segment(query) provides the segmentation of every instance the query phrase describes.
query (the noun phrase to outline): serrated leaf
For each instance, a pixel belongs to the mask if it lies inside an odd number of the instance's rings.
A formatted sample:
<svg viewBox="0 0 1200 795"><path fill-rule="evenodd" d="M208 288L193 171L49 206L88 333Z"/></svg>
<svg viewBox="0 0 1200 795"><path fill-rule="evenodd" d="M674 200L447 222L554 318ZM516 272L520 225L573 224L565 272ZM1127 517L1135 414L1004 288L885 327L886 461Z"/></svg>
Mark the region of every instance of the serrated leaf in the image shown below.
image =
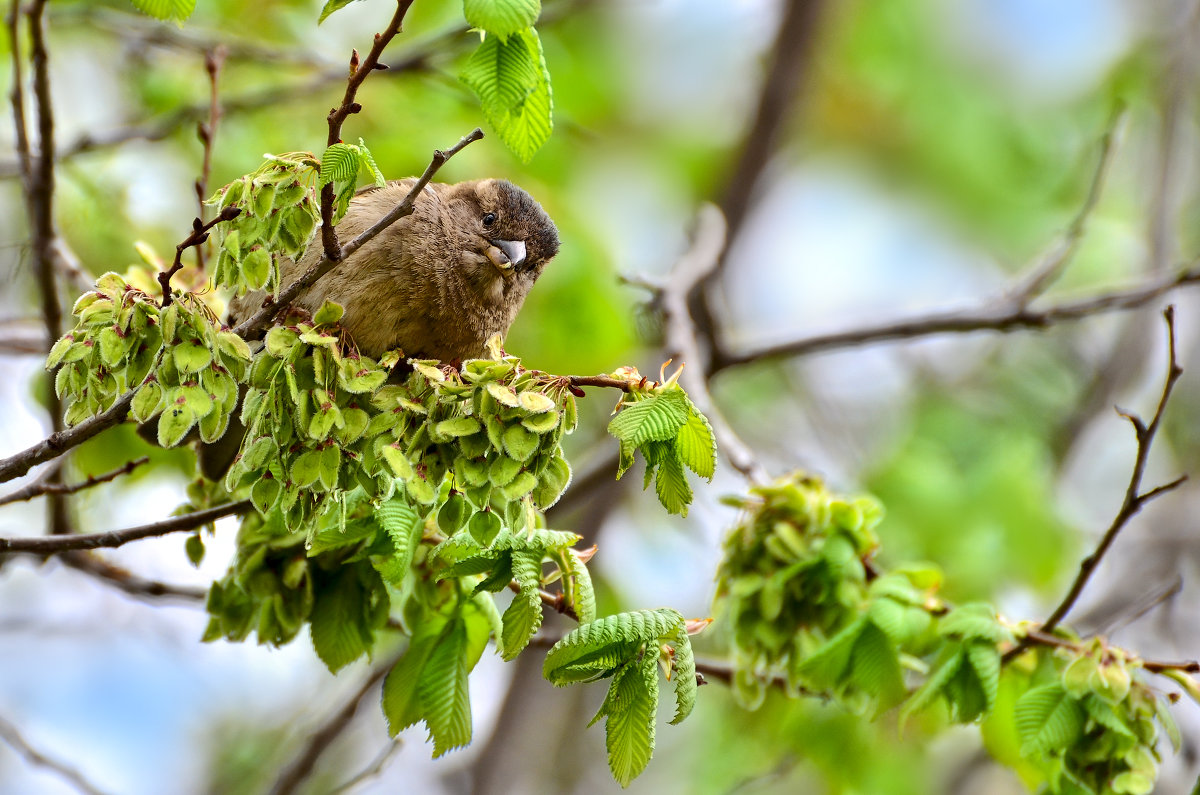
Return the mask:
<svg viewBox="0 0 1200 795"><path fill-rule="evenodd" d="M980 640L998 644L1010 638L1009 632L998 622L994 607L984 603L970 603L956 608L939 620L938 627L939 634L944 637L953 637L963 640Z"/></svg>
<svg viewBox="0 0 1200 795"><path fill-rule="evenodd" d="M468 687L468 669L466 655L466 630L460 619L453 622L449 630L435 646L420 674L417 689L426 724L434 741L434 758L438 757L450 750L467 745L472 737L472 723Z"/></svg>
<svg viewBox="0 0 1200 795"><path fill-rule="evenodd" d="M138 10L145 14L160 20L181 23L187 20L195 9L195 0L131 0L132 5Z"/></svg>
<svg viewBox="0 0 1200 795"><path fill-rule="evenodd" d="M654 471L656 495L663 506L669 513L687 517L688 507L694 497L682 464L673 448L670 453Z"/></svg>
<svg viewBox="0 0 1200 795"><path fill-rule="evenodd" d="M436 614L425 618L417 626L406 652L387 675L382 690L382 708L388 723L389 734L393 737L402 730L417 723L422 718L422 704L417 692L418 682L431 654L445 630L447 623L444 617Z"/></svg>
<svg viewBox="0 0 1200 795"><path fill-rule="evenodd" d="M321 162L319 187L331 182L340 182L355 181L360 165L360 152L357 146L343 143L336 143L326 149L322 156Z"/></svg>
<svg viewBox="0 0 1200 795"><path fill-rule="evenodd" d="M935 670L928 678L910 697L901 710L901 722L905 721L910 716L928 707L942 694L945 687L957 674L960 669L966 662L966 654L964 650L947 647L943 652Z"/></svg>
<svg viewBox="0 0 1200 795"><path fill-rule="evenodd" d="M487 36L467 62L459 78L480 98L485 115L510 150L524 162L528 162L548 139L553 128L551 87L540 40L535 30L528 28L504 39L494 35Z"/></svg>
<svg viewBox="0 0 1200 795"><path fill-rule="evenodd" d="M386 187L386 180L373 157L362 138L359 138L359 151L362 165L372 176L375 187Z"/></svg>
<svg viewBox="0 0 1200 795"><path fill-rule="evenodd" d="M364 625L362 603L363 592L353 567L343 567L329 583L316 596L310 618L311 639L316 653L333 674L369 650L373 638L369 627Z"/></svg>
<svg viewBox="0 0 1200 795"><path fill-rule="evenodd" d="M394 498L382 503L376 510L375 514L380 524L391 539L395 550L391 562L391 571L402 577L409 569L421 538L420 516L415 509L399 498Z"/></svg>
<svg viewBox="0 0 1200 795"><path fill-rule="evenodd" d="M997 648L987 643L973 642L966 644L967 658L982 688L986 701L985 712L989 712L995 707L999 689L999 682L1001 667L1001 657Z"/></svg>
<svg viewBox="0 0 1200 795"><path fill-rule="evenodd" d="M632 404L626 404L608 425L608 433L635 448L641 447L649 441L673 441L688 419L689 413L687 398L681 390L672 390L651 396Z"/></svg>
<svg viewBox="0 0 1200 795"><path fill-rule="evenodd" d="M694 406L690 406L687 422L679 429L675 442L675 448L682 462L696 474L711 481L715 473L716 455L716 442L711 426L706 418L696 410Z"/></svg>
<svg viewBox="0 0 1200 795"><path fill-rule="evenodd" d="M469 25L500 37L504 38L534 25L540 14L541 8L540 0L464 0L464 14Z"/></svg>
<svg viewBox="0 0 1200 795"><path fill-rule="evenodd" d="M685 627L681 627L671 639L674 648L672 680L674 684L676 700L676 713L670 723L674 725L682 722L693 710L698 692L695 662L690 640Z"/></svg>
<svg viewBox="0 0 1200 795"><path fill-rule="evenodd" d="M1083 726L1083 711L1078 702L1070 697L1059 681L1055 681L1032 688L1019 698L1014 709L1015 720L1019 737L1022 743L1021 755L1027 756L1044 754L1068 747L1081 733Z"/></svg>
<svg viewBox="0 0 1200 795"><path fill-rule="evenodd" d="M606 745L610 770L618 783L624 788L645 769L653 754L655 739L655 723L658 695L658 676L656 659L649 655L639 664L629 664L614 680L602 711L606 713Z"/></svg>
<svg viewBox="0 0 1200 795"><path fill-rule="evenodd" d="M536 588L528 589L523 588L514 598L502 616L502 633L500 639L503 660L511 661L527 646L530 639L542 623L542 609L540 596ZM517 553L515 559L522 553Z"/></svg>
<svg viewBox="0 0 1200 795"><path fill-rule="evenodd" d="M318 24L323 23L328 16L355 1L356 0L327 0L321 11Z"/></svg>

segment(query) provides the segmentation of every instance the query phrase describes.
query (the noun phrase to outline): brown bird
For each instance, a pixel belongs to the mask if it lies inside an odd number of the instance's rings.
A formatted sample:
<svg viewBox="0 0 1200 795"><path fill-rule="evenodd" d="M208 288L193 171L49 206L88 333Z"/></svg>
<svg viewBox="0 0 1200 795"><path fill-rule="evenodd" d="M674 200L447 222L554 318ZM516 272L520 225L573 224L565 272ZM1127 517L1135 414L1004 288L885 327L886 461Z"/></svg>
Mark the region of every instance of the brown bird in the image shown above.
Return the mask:
<svg viewBox="0 0 1200 795"><path fill-rule="evenodd" d="M314 313L327 300L340 304L345 310L341 323L364 354L375 357L398 347L410 358L433 358L449 362L484 356L487 340L496 333L505 335L538 277L560 248L556 227L538 203L525 191L505 180L485 179L452 184L431 183L417 196L412 213L384 230L302 294L296 303ZM340 240L348 240L362 232L402 201L417 180L410 178L357 192L337 228ZM198 444L199 468L208 479L220 480L238 452L245 431L236 411L224 436L211 444ZM280 270L283 286L290 284L319 260L322 253L318 237L298 263L285 259ZM252 315L268 296L260 290L231 301L228 321L231 326ZM138 429L149 442L157 438L157 417Z"/></svg>
<svg viewBox="0 0 1200 795"><path fill-rule="evenodd" d="M530 289L560 247L556 227L541 207L527 192L505 180L485 179L452 184L430 183L418 196L412 213L383 231L306 291L296 303L313 312L328 299L345 307L342 324L364 354L374 357L398 347L409 357L454 361L483 356L486 342L493 334L506 334ZM352 239L402 201L417 180L410 178L356 193L337 229L341 241ZM299 262L285 260L280 274L285 287L319 260L321 245L315 241ZM232 326L261 306L266 295L256 291L231 302L229 322Z"/></svg>

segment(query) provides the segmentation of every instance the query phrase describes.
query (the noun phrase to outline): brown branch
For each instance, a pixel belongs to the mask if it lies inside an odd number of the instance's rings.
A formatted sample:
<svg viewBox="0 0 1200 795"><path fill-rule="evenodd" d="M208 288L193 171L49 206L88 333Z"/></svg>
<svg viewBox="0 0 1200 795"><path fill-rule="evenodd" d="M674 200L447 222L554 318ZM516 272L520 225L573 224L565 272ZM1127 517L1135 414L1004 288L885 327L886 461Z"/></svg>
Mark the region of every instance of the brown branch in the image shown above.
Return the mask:
<svg viewBox="0 0 1200 795"><path fill-rule="evenodd" d="M133 596L141 598L166 599L177 599L202 605L207 597L208 589L176 585L145 578L130 572L95 555L80 551L69 551L59 555L57 559L67 566L91 576L100 582Z"/></svg>
<svg viewBox="0 0 1200 795"><path fill-rule="evenodd" d="M1076 252L1085 231L1087 223L1099 200L1116 151L1117 133L1126 115L1124 106L1119 106L1114 112L1101 139L1099 156L1082 205L1064 232L1051 245L1011 291L1008 297L1013 306L1024 307L1041 294L1059 277Z"/></svg>
<svg viewBox="0 0 1200 795"><path fill-rule="evenodd" d="M311 735L299 754L284 768L271 790L271 795L286 795L295 791L311 774L319 758L339 735L347 729L363 701L384 678L399 660L397 656L380 665L375 667L359 689Z"/></svg>
<svg viewBox="0 0 1200 795"><path fill-rule="evenodd" d="M708 418L720 449L733 467L752 482L765 482L766 475L748 447L739 438L714 405L703 370L697 327L689 310L689 294L716 268L725 246L726 223L720 211L715 205L704 205L697 214L692 242L687 252L678 259L665 282L659 298L665 322L664 340L667 355L684 364L693 363L690 369L685 366L679 381L701 413Z"/></svg>
<svg viewBox="0 0 1200 795"><path fill-rule="evenodd" d="M53 772L64 779L81 792L91 795L103 795L103 791L86 779L78 770L64 762L50 757L32 747L13 724L0 717L0 738L7 743L23 758L30 764Z"/></svg>
<svg viewBox="0 0 1200 795"><path fill-rule="evenodd" d="M1068 649L1080 652L1088 651L1083 645L1051 634L1044 630L1030 630L1023 638L1017 648L1007 653L1005 657L1009 654L1018 653L1031 646L1042 646ZM1183 661L1165 661L1141 660L1141 666L1149 672L1159 674L1169 671L1180 671L1186 673L1200 673L1200 662L1191 660Z"/></svg>
<svg viewBox="0 0 1200 795"><path fill-rule="evenodd" d="M263 326L283 307L289 304L319 279L392 224L413 212L416 198L442 166L452 157L471 143L483 137L483 131L477 128L448 150L437 150L421 177L401 202L376 223L342 246L340 256L336 259L324 258L281 291L277 299L268 302L254 314L233 329L234 333L247 338Z"/></svg>
<svg viewBox="0 0 1200 795"><path fill-rule="evenodd" d="M101 483L109 482L132 471L150 460L148 456L135 459L118 468L98 476L89 476L83 481L71 485L55 482L50 482L49 478L36 480L24 487L7 495L0 497L0 506L21 501L26 501L47 494L58 494L62 495L71 494L90 488Z"/></svg>
<svg viewBox="0 0 1200 795"><path fill-rule="evenodd" d="M21 177L23 190L28 194L32 177L32 156L25 113L24 82L19 31L20 7L20 0L11 0L6 17L6 26L10 44L12 83L9 95L15 128L15 148L17 155L16 173Z"/></svg>
<svg viewBox="0 0 1200 795"><path fill-rule="evenodd" d="M635 380L620 379L602 375L590 376L581 376L571 375L562 377L568 380L570 385L577 388L588 387L613 388L628 393L639 386L639 382Z"/></svg>
<svg viewBox="0 0 1200 795"><path fill-rule="evenodd" d="M360 112L362 106L355 101L358 89L379 63L379 58L390 41L400 32L404 18L413 0L397 0L397 8L386 29L375 35L373 45L366 58L360 64L358 50L353 50L350 62L350 73L342 102L338 107L331 109L327 117L328 126L327 147L341 142L341 127L350 115ZM325 258L337 262L349 255L340 245L333 221L335 195L333 181L327 181L322 187L320 198L321 232L322 246Z"/></svg>
<svg viewBox="0 0 1200 795"><path fill-rule="evenodd" d="M22 451L0 461L0 483L6 482L27 473L33 467L57 457L66 451L92 438L104 430L120 423L125 419L136 391L130 390L118 398L109 409L69 429L53 433L45 439Z"/></svg>
<svg viewBox="0 0 1200 795"><path fill-rule="evenodd" d="M1040 631L1044 634L1050 634L1067 615L1074 606L1091 577L1123 528L1148 502L1183 484L1186 476L1143 492L1141 486L1149 455L1173 388L1183 372L1177 360L1175 327L1173 306L1168 306L1163 314L1167 325L1168 347L1168 368L1162 392L1154 414L1148 426L1139 416L1118 409L1119 414L1129 420L1135 431L1137 448L1133 470L1120 508L1094 551L1082 561L1078 574L1064 598L1042 625ZM1028 635L1003 657L1006 662L1013 659L1030 644Z"/></svg>
<svg viewBox="0 0 1200 795"><path fill-rule="evenodd" d="M931 313L908 319L830 333L814 335L717 358L713 363L711 373L759 361L801 356L893 340L906 340L943 334L988 331L1008 332L1020 329L1042 328L1111 311L1122 311L1138 308L1179 287L1200 282L1200 268L1194 265L1176 274L1154 277L1134 286L1071 301L1065 301L1040 309L992 304L974 308Z"/></svg>
<svg viewBox="0 0 1200 795"><path fill-rule="evenodd" d="M38 137L37 153L32 153L23 106L23 96L19 82L14 83L12 98L18 151L21 164L24 200L30 224L32 265L41 305L41 316L48 346L58 340L62 333L62 313L56 276L57 257L53 213L55 140L44 18L46 0L34 0L25 12L31 48L32 75ZM70 531L66 499L54 495L47 503L48 533L60 536ZM43 397L50 419L52 434L64 431L62 404L50 380L45 378ZM14 55L14 80L20 81L18 23L19 3L14 0L10 25ZM47 480L51 483L57 482L61 472L54 470Z"/></svg>
<svg viewBox="0 0 1200 795"><path fill-rule="evenodd" d="M211 229L219 223L231 220L241 214L242 209L231 205L224 208L218 216L208 222L204 222L198 217L194 219L192 232L182 242L177 245L172 265L169 269L160 272L157 277L162 291L162 307L165 308L173 303L173 296L170 287L170 279L183 267L182 260L182 255L188 248L195 247L199 248L208 238Z"/></svg>
<svg viewBox="0 0 1200 795"><path fill-rule="evenodd" d="M218 45L205 52L205 68L210 82L210 100L208 121L197 123L197 133L203 147L201 173L194 186L198 204L198 219L203 220L206 210L206 200L210 175L213 146L220 117L219 90L219 76L227 51L224 46ZM197 245L196 249L197 267L204 270L204 250L202 245Z"/></svg>
<svg viewBox="0 0 1200 795"><path fill-rule="evenodd" d="M161 536L180 531L191 530L224 517L248 512L254 506L250 500L243 500L174 517L149 524L125 529L92 534L47 537L0 538L0 553L24 553L48 555L74 550L118 547L130 542L146 538Z"/></svg>

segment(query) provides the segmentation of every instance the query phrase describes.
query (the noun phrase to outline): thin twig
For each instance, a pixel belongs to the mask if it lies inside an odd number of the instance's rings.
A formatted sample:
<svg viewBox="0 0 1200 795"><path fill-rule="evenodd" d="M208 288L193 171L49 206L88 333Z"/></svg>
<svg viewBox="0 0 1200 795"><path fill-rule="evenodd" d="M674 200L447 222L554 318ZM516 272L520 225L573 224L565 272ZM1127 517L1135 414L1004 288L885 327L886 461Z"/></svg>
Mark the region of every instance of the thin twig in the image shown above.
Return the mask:
<svg viewBox="0 0 1200 795"><path fill-rule="evenodd" d="M219 223L231 220L241 214L242 209L231 205L224 208L218 216L207 222L203 222L199 216L193 220L193 228L189 236L176 246L173 262L170 268L158 274L158 279L162 293L162 307L166 308L173 303L173 296L170 287L170 280L177 272L183 268L182 259L183 252L192 247L200 247L208 238L211 229Z"/></svg>
<svg viewBox="0 0 1200 795"><path fill-rule="evenodd" d="M363 701L382 680L400 658L395 657L380 665L376 666L358 690L311 735L297 756L284 768L271 790L271 795L286 795L295 791L311 774L319 758L339 735L347 729Z"/></svg>
<svg viewBox="0 0 1200 795"><path fill-rule="evenodd" d="M1137 448L1134 465L1121 507L1094 551L1082 561L1078 574L1064 598L1042 625L1040 631L1044 634L1050 634L1067 615L1074 606L1091 577L1123 528L1149 501L1176 488L1186 480L1186 476L1182 476L1168 483L1143 492L1141 486L1149 455L1173 388L1183 372L1177 358L1174 313L1174 306L1168 306L1163 313L1167 325L1168 347L1168 367L1163 389L1154 414L1148 425L1137 415L1119 410L1118 413L1130 422L1135 431ZM1005 661L1011 660L1031 644L1027 636L1003 656Z"/></svg>
<svg viewBox="0 0 1200 795"><path fill-rule="evenodd" d="M160 582L136 575L93 554L80 551L68 551L59 555L57 559L65 565L93 577L98 581L133 596L145 599L150 598L156 601L163 599L175 599L202 605L207 597L207 589Z"/></svg>
<svg viewBox="0 0 1200 795"><path fill-rule="evenodd" d="M712 373L760 361L800 356L894 340L914 339L949 333L966 333L980 331L1008 332L1019 329L1038 329L1111 311L1120 311L1138 308L1179 287L1200 282L1200 266L1193 265L1175 274L1153 277L1125 289L1100 293L1090 297L1057 303L1041 309L1013 307L1006 302L985 304L974 308L931 313L907 319L831 333L814 335L717 358L712 364Z"/></svg>
<svg viewBox="0 0 1200 795"><path fill-rule="evenodd" d="M397 8L385 31L375 35L373 45L366 58L360 63L357 49L352 52L346 90L340 105L330 110L327 117L328 131L326 147L340 143L342 125L349 116L359 112L362 107L356 100L357 91L369 75L376 69L382 52L394 37L400 32L404 18L413 0L397 0ZM322 247L325 258L336 262L349 255L340 245L333 222L335 194L333 181L327 181L322 187L320 198L321 231Z"/></svg>
<svg viewBox="0 0 1200 795"><path fill-rule="evenodd" d="M67 551L118 547L133 541L193 529L227 516L245 513L254 508L251 500L243 500L174 517L145 525L94 534L45 537L0 538L0 553L26 553L48 555Z"/></svg>
<svg viewBox="0 0 1200 795"><path fill-rule="evenodd" d="M1083 645L1051 634L1042 630L1030 630L1022 639L1023 645L1017 646L1021 651L1033 645L1068 649L1082 652L1087 650ZM1152 673L1163 673L1167 671L1180 671L1186 673L1200 673L1200 662L1192 660L1178 661L1166 661L1140 660L1141 667Z"/></svg>
<svg viewBox="0 0 1200 795"><path fill-rule="evenodd" d="M325 257L281 291L277 299L268 302L254 314L233 329L234 333L247 338L263 326L283 307L289 304L314 283L368 242L398 220L412 213L416 198L440 168L452 157L471 143L483 137L483 131L477 128L448 150L437 150L422 176L400 203L376 223L342 246L340 258L332 259Z"/></svg>
<svg viewBox="0 0 1200 795"><path fill-rule="evenodd" d="M393 738L367 767L329 792L329 795L340 795L351 790L367 781L380 775L385 767L392 757L404 744L397 738Z"/></svg>
<svg viewBox="0 0 1200 795"><path fill-rule="evenodd" d="M689 295L716 267L725 246L726 225L721 211L714 205L706 204L698 211L692 241L688 250L677 260L665 282L659 298L665 321L664 341L667 355L685 365L692 362L691 369L685 366L679 381L701 413L708 418L720 449L733 467L752 482L765 482L767 476L750 451L725 420L713 403L703 369L696 325L689 310Z"/></svg>
<svg viewBox="0 0 1200 795"><path fill-rule="evenodd" d="M66 451L92 438L104 430L122 422L127 415L136 390L130 390L118 398L109 409L69 429L53 433L41 441L22 451L0 461L0 484L26 474L32 467L57 457Z"/></svg>
<svg viewBox="0 0 1200 795"><path fill-rule="evenodd" d="M26 501L45 494L72 494L99 484L112 481L119 477L130 473L138 467L150 461L148 455L128 462L123 466L98 476L89 476L83 481L69 485L40 479L22 488L7 495L0 496L0 506L21 501Z"/></svg>
<svg viewBox="0 0 1200 795"><path fill-rule="evenodd" d="M104 795L104 791L89 782L78 770L64 762L52 758L32 747L24 738L15 726L7 720L0 718L0 738L6 742L31 765L47 769L64 779L81 792L91 795Z"/></svg>
<svg viewBox="0 0 1200 795"><path fill-rule="evenodd" d="M205 52L205 68L210 82L210 99L208 120L197 124L197 134L203 146L201 173L194 186L198 204L198 218L203 221L206 211L206 201L211 170L212 153L220 116L219 91L219 76L227 51L223 45L218 45ZM197 268L204 270L204 246L199 244L196 248Z"/></svg>
<svg viewBox="0 0 1200 795"><path fill-rule="evenodd" d="M1085 231L1086 225L1100 198L1106 178L1115 155L1118 132L1126 115L1125 108L1120 105L1114 112L1100 142L1100 153L1083 203L1066 229L1039 258L1008 295L1013 306L1024 307L1041 294L1058 278L1074 256Z"/></svg>

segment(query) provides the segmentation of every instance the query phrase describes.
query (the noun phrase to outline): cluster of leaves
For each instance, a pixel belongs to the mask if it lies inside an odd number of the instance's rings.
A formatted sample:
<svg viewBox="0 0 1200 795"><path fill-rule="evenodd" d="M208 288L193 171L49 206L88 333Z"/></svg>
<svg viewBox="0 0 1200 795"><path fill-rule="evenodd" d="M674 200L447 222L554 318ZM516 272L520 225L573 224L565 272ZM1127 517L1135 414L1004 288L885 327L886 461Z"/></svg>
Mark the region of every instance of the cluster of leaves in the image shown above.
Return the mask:
<svg viewBox="0 0 1200 795"><path fill-rule="evenodd" d="M880 630L864 625L863 606L870 600L867 563L879 545L874 529L883 515L877 503L864 497L850 502L831 495L818 479L795 474L753 489L747 498L734 498L734 504L744 510L743 520L728 534L718 575L717 598L726 604L738 664L737 693L744 706L759 704L771 679L783 671L792 690L809 685L803 665L817 650L836 638L836 650L861 641L864 646L880 643ZM843 674L828 665L812 672L824 683Z"/></svg>
<svg viewBox="0 0 1200 795"><path fill-rule="evenodd" d="M69 401L64 420L71 426L106 409L128 390L137 389L130 409L134 419L143 422L161 412L157 437L163 446L176 446L196 424L204 441L213 441L223 435L237 402L239 383L252 353L243 339L217 327L207 306L188 293L178 293L168 307L162 310L150 295L128 284L121 276L109 272L98 279L96 289L83 294L73 306L78 325L54 344L46 360L47 369L59 368L54 382L58 395Z"/></svg>
<svg viewBox="0 0 1200 795"><path fill-rule="evenodd" d="M620 441L618 480L633 466L635 451L640 452L646 462L644 489L653 479L660 502L669 513L685 516L694 496L685 472L685 466L710 482L715 472L716 446L711 426L683 391L671 379L664 384L646 389L632 388L618 407L618 414L609 424L608 431ZM632 384L643 381L634 369L624 368L613 374L618 377L627 377Z"/></svg>
<svg viewBox="0 0 1200 795"><path fill-rule="evenodd" d="M1160 726L1177 752L1181 738L1164 699L1155 693L1143 679L1140 661L1124 650L1109 646L1099 637L1087 643L1065 641L1063 646L1053 649L1040 648L1026 653L1005 670L1012 683L1011 691L984 725L985 737L1000 759L1013 765L1032 784L1044 782L1050 792L1073 795L1109 793L1144 795L1153 791L1160 759L1157 747Z"/></svg>
<svg viewBox="0 0 1200 795"><path fill-rule="evenodd" d="M344 524L335 516L324 517L307 545L303 536L290 531L280 508L263 515L254 513L244 519L239 533L236 559L224 578L212 585L206 605L211 618L203 640L241 641L254 631L259 643L279 646L292 641L305 623L311 623L310 634L317 655L333 673L373 649L377 631L386 624L391 603L389 587L402 587L423 533L419 515L402 497L374 506L358 491L347 510L349 516Z"/></svg>
<svg viewBox="0 0 1200 795"><path fill-rule="evenodd" d="M240 452L225 477L230 492L250 485L250 495L259 511L265 514L278 505L291 529L306 528L309 539L317 528L312 521L335 503L343 505L345 496L360 485L371 498L390 495L391 477L380 477L372 447L371 420L378 413L369 394L379 388L388 377L388 369L343 343L336 325L343 311L336 304L327 304L306 322L290 316L287 324L272 328L251 367L240 419L247 429Z"/></svg>
<svg viewBox="0 0 1200 795"><path fill-rule="evenodd" d="M360 137L358 145L340 142L328 147L321 157L319 188L331 182L338 186L335 195L334 224L338 223L348 209L349 203L357 188L359 172L365 170L371 175L374 186L381 187L386 185L385 179L364 141Z"/></svg>
<svg viewBox="0 0 1200 795"><path fill-rule="evenodd" d="M817 479L796 474L752 490L750 496L733 500L746 513L727 539L719 575L718 598L730 620L737 665L734 690L744 705L757 707L770 684L781 683L791 692L827 693L855 712L879 714L899 704L901 721L926 712L937 722L981 722L988 747L1002 761L1014 767L1032 787L1045 784L1052 793L1149 793L1156 779L1158 726L1164 727L1177 745L1177 733L1165 705L1139 677L1140 661L1098 639L1086 644L1065 636L1053 640L1056 648L1035 647L1004 668L1001 653L1014 642L1014 634L986 603L950 606L935 597L942 575L928 565L907 565L885 574L870 560L879 545L874 529L882 514L872 500L835 498ZM1198 696L1194 683L1181 674L1178 678ZM911 693L908 680L927 674Z"/></svg>
<svg viewBox="0 0 1200 795"><path fill-rule="evenodd" d="M207 203L219 211L231 206L242 211L233 221L214 227L212 238L219 250L212 277L217 285L231 288L240 295L251 290L279 290L280 255L296 260L302 256L314 231L320 223L320 209L314 186L321 164L311 153L301 152L271 156L255 171L222 187Z"/></svg>
<svg viewBox="0 0 1200 795"><path fill-rule="evenodd" d="M133 6L142 13L160 20L174 22L181 25L190 17L196 7L196 0L130 0Z"/></svg>
<svg viewBox="0 0 1200 795"><path fill-rule="evenodd" d="M653 753L659 690L658 668L675 684L676 712L671 724L681 723L691 712L696 700L697 681L687 622L675 610L659 609L621 613L584 624L558 641L547 655L543 668L545 678L557 686L611 678L608 694L591 723L606 719L606 743L610 768L617 781L625 787L644 770Z"/></svg>

